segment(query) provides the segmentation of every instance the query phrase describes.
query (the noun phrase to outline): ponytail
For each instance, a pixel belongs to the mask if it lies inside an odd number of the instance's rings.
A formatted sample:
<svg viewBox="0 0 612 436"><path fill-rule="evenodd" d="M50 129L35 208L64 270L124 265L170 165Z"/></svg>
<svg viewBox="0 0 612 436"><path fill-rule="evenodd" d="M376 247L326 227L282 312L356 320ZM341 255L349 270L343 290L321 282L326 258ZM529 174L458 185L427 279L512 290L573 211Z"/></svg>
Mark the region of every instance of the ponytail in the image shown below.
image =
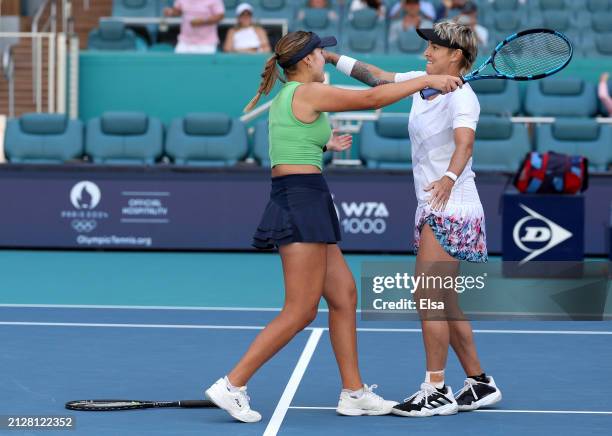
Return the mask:
<svg viewBox="0 0 612 436"><path fill-rule="evenodd" d="M276 67L277 58L276 53L267 60L262 74L261 75L262 79L258 90L256 94L247 105L244 109L244 113L251 111L257 104L259 100L262 95L268 95L274 86L277 78L279 77L278 71Z"/></svg>

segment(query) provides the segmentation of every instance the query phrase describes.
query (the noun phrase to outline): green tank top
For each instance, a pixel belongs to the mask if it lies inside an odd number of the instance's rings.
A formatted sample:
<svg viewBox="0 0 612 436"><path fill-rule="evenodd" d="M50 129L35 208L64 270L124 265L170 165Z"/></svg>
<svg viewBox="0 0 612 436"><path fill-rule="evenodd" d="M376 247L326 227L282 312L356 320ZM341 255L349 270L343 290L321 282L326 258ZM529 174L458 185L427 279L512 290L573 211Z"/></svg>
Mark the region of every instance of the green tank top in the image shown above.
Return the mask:
<svg viewBox="0 0 612 436"><path fill-rule="evenodd" d="M326 113L322 113L313 123L303 123L294 116L292 109L292 103L294 92L302 83L298 82L287 82L275 97L269 111L269 154L272 167L278 164L310 164L322 169L322 162L323 148L327 143L332 133Z"/></svg>

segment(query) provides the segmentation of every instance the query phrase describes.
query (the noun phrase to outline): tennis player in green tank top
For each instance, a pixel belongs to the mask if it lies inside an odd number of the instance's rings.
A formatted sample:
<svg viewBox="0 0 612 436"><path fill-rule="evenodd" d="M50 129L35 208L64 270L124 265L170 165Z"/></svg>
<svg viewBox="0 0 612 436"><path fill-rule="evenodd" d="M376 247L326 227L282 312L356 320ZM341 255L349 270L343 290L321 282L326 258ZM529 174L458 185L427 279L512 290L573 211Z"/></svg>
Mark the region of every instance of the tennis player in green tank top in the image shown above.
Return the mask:
<svg viewBox="0 0 612 436"><path fill-rule="evenodd" d="M321 38L312 32L296 31L286 35L277 42L273 56L267 60L258 92L244 110L252 110L261 96L269 94L279 76L277 65L282 68L285 82L272 104L269 116L269 136L272 179L271 197L254 237L253 245L259 248L278 248L282 261L285 285L285 302L281 311L259 334L234 368L206 390L206 396L240 422L256 422L261 420L261 415L250 408L249 398L246 393L246 383L258 369L315 319L321 297L325 299L329 308L329 334L341 377L342 387L337 412L343 415L382 415L390 413L396 402L384 400L362 381L358 365L356 326L357 291L354 279L337 244L340 239L339 225L329 190L322 174L322 155L325 150L340 151L351 146L351 137L332 135L326 112L335 112L374 109L388 105L428 87L450 92L462 85L461 79L453 76L429 75L398 83L392 83L365 90L346 90L323 84L325 60L322 49L337 44L334 37Z"/></svg>

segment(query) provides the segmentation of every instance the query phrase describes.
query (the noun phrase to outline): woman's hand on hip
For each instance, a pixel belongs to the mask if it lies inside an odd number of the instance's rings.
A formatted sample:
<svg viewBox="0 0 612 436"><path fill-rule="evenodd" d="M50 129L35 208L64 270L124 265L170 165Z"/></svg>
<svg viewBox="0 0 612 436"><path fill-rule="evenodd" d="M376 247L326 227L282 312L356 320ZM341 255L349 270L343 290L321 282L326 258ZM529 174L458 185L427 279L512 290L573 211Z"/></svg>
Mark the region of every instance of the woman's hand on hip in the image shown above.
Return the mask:
<svg viewBox="0 0 612 436"><path fill-rule="evenodd" d="M451 194L452 188L455 182L448 177L444 176L442 178L427 185L423 190L430 193L428 203L433 211L444 211Z"/></svg>

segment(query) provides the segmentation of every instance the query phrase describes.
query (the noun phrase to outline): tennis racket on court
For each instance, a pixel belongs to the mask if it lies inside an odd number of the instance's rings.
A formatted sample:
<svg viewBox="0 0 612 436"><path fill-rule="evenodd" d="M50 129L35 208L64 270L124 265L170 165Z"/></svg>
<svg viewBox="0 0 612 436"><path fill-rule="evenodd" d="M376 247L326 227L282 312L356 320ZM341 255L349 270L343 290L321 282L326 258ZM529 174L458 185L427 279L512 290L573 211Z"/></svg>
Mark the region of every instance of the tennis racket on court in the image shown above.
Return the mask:
<svg viewBox="0 0 612 436"><path fill-rule="evenodd" d="M70 410L85 411L112 411L140 409L159 408L214 408L218 407L211 400L192 400L170 401L157 401L125 400L99 399L101 400L80 400L70 401L65 404L65 408Z"/></svg>
<svg viewBox="0 0 612 436"><path fill-rule="evenodd" d="M562 33L548 29L537 28L522 31L509 36L497 45L491 54L482 65L462 78L464 83L477 80L488 79L504 79L521 81L536 80L553 75L568 65L573 55L573 47L568 38ZM421 97L426 99L441 92L432 88L427 88L421 91ZM484 72L489 65L493 71L489 73Z"/></svg>

